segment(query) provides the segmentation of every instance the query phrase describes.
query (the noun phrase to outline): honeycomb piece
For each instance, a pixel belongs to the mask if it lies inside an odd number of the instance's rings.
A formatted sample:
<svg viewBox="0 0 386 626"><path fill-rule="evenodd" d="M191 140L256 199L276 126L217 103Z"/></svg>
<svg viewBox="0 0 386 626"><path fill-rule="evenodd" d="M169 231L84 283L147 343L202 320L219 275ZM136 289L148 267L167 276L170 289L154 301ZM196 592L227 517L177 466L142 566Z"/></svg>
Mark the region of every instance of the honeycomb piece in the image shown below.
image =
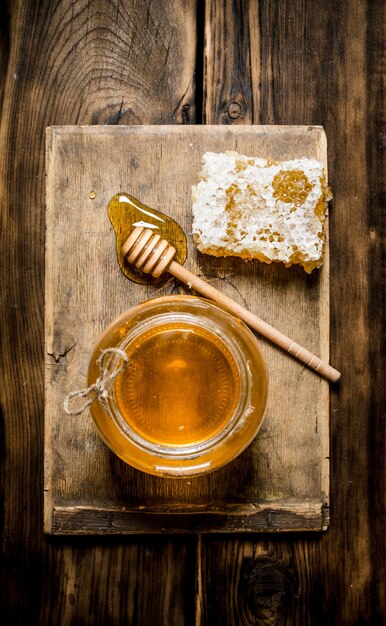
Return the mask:
<svg viewBox="0 0 386 626"><path fill-rule="evenodd" d="M279 261L287 265L300 264L308 272L322 265L326 237L325 222L330 194L326 182L322 164L313 159L303 158L278 163L272 160L244 156L235 152L217 153L208 152L204 155L202 178L193 189L193 236L199 251L217 256L239 256L245 258L255 258L267 263Z"/></svg>

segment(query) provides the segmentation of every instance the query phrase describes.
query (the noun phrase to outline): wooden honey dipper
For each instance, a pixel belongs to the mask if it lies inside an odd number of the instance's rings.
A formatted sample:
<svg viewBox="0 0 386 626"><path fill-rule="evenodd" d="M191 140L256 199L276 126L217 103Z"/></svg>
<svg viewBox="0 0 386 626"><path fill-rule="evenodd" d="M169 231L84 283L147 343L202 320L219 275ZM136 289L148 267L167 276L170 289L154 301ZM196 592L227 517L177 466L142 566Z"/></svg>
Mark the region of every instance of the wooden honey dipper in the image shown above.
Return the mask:
<svg viewBox="0 0 386 626"><path fill-rule="evenodd" d="M123 256L138 269L157 278L166 271L198 292L210 299L217 302L233 314L241 319L256 331L329 380L335 382L339 380L341 373L329 364L295 342L284 334L253 314L230 298L174 261L176 249L158 234L149 229L142 227L136 227L122 246L121 251Z"/></svg>

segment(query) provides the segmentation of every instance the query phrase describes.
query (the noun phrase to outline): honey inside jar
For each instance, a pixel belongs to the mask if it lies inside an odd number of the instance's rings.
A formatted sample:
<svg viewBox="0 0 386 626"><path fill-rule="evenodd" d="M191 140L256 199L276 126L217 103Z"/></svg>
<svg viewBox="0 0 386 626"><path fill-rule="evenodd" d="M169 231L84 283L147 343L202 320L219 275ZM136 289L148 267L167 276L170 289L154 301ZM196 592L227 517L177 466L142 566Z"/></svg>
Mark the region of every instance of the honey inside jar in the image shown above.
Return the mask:
<svg viewBox="0 0 386 626"><path fill-rule="evenodd" d="M228 348L220 338L200 327L182 323L165 323L140 334L125 350L129 359L127 366L115 385L115 398L117 407L127 424L140 436L157 444L168 445L184 445L198 443L214 436L229 420L234 413L239 392L239 376L236 363Z"/></svg>
<svg viewBox="0 0 386 626"><path fill-rule="evenodd" d="M195 296L172 295L152 299L135 306L110 325L100 338L92 354L88 371L88 386L95 385L102 375L100 355L107 350L116 349L107 368L113 382L102 401L95 401L90 407L91 414L102 438L112 451L128 464L140 470L157 476L181 478L208 473L220 467L234 458L252 441L262 423L267 395L267 372L256 339L250 330L239 320L214 303Z"/></svg>

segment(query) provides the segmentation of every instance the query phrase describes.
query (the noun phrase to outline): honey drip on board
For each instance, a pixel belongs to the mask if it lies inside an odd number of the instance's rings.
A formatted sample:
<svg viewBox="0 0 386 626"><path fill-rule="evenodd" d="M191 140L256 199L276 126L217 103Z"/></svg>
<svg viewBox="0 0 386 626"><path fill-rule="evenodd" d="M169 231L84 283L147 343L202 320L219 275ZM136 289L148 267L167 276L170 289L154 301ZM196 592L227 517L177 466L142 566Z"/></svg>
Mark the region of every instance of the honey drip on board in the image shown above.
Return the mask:
<svg viewBox="0 0 386 626"><path fill-rule="evenodd" d="M147 206L132 196L126 193L120 193L113 196L107 207L108 215L114 229L116 237L116 250L118 263L125 276L132 281L139 284L154 284L164 282L168 277L168 273L157 278L144 274L126 262L121 253L122 246L135 226L143 226L151 229L175 247L176 251L175 260L181 265L185 262L187 254L187 247L186 236L182 228L175 220L161 212Z"/></svg>
<svg viewBox="0 0 386 626"><path fill-rule="evenodd" d="M168 322L140 334L126 349L130 362L115 384L115 401L122 416L131 428L140 436L156 444L178 446L198 443L215 435L229 420L234 413L239 392L240 380L234 358L222 340L200 327L192 328L190 324Z"/></svg>

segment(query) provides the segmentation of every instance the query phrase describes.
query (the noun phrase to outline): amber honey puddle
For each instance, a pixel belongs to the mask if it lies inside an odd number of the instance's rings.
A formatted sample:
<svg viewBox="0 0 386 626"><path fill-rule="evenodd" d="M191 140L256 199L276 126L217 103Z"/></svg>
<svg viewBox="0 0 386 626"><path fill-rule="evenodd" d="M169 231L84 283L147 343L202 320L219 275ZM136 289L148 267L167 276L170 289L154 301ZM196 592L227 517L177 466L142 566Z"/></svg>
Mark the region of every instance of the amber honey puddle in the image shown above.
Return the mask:
<svg viewBox="0 0 386 626"><path fill-rule="evenodd" d="M186 236L180 225L169 216L146 205L127 193L120 193L113 196L108 205L107 211L116 235L116 250L118 263L125 276L135 283L144 284L153 284L162 282L168 278L167 273L156 279L148 274L144 274L126 262L121 253L121 248L134 226L143 226L150 229L159 234L176 248L175 260L182 265L186 261L187 247Z"/></svg>
<svg viewBox="0 0 386 626"><path fill-rule="evenodd" d="M124 348L130 360L128 365L115 384L115 400L117 408L125 421L139 436L153 443L163 445L185 445L197 443L215 436L229 421L236 410L239 397L240 381L237 365L229 349L218 336L197 325L170 322L160 324L142 333Z"/></svg>

